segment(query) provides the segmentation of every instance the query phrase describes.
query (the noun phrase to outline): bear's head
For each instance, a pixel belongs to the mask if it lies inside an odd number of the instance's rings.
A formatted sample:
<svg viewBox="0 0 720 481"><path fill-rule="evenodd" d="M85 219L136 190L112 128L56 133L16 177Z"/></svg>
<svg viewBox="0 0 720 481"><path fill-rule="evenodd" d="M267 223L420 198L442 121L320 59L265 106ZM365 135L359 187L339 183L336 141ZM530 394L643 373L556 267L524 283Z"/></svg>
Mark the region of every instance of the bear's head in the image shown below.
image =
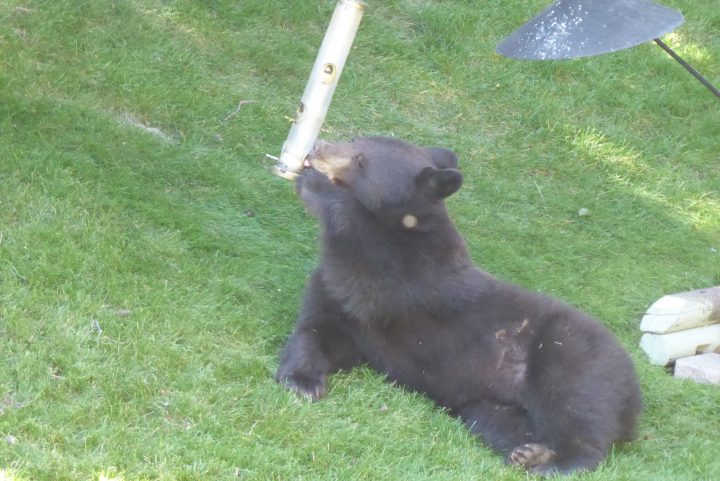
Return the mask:
<svg viewBox="0 0 720 481"><path fill-rule="evenodd" d="M332 227L343 230L351 223L360 221L364 218L387 226L405 230L426 231L431 230L438 220L447 218L443 200L459 189L463 179L461 172L457 169L457 156L448 149L436 147L420 147L395 138L379 137L355 138L352 142L333 143L318 141L306 162L307 169L297 182L297 190L311 213Z"/></svg>

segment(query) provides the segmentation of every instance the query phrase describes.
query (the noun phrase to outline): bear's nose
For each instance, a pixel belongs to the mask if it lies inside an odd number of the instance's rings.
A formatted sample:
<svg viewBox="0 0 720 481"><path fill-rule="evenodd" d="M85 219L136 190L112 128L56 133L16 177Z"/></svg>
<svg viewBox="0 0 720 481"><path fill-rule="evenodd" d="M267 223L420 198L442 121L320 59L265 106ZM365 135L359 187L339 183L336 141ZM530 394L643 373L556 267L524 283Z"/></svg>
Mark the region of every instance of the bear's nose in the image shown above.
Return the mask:
<svg viewBox="0 0 720 481"><path fill-rule="evenodd" d="M323 140L317 139L314 143L313 147L308 154L303 163L304 167L312 167L312 161L317 159L321 157L322 150L326 148L329 143Z"/></svg>
<svg viewBox="0 0 720 481"><path fill-rule="evenodd" d="M321 140L316 140L313 145L312 149L308 153L306 157L303 162L303 167L308 168L312 167L312 161L313 161L319 158L319 150L323 148L327 143Z"/></svg>

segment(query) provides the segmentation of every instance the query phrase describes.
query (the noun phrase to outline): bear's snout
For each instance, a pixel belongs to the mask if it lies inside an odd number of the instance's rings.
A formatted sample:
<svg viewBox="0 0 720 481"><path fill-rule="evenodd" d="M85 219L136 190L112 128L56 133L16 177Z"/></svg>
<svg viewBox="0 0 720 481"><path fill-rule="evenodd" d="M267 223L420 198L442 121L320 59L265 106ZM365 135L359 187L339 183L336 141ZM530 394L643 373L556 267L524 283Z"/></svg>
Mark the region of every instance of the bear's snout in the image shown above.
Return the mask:
<svg viewBox="0 0 720 481"><path fill-rule="evenodd" d="M305 162L307 167L311 167L325 175L332 182L342 181L346 173L351 166L352 162L352 156L346 155L336 149L337 144L333 144L322 140L317 140L314 145Z"/></svg>

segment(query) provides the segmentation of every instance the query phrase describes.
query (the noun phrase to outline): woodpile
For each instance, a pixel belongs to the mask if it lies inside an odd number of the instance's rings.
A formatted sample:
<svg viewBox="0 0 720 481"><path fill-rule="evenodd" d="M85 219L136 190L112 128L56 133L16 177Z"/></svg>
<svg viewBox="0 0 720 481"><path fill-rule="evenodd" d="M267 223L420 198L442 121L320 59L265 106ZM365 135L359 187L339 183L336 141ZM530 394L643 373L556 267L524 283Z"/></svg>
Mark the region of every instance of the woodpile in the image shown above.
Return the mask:
<svg viewBox="0 0 720 481"><path fill-rule="evenodd" d="M720 383L720 318L720 286L663 296L650 306L643 318L640 326L643 333L640 343L641 348L646 352L651 363L664 366L675 364L675 376L680 377L688 377L701 382Z"/></svg>

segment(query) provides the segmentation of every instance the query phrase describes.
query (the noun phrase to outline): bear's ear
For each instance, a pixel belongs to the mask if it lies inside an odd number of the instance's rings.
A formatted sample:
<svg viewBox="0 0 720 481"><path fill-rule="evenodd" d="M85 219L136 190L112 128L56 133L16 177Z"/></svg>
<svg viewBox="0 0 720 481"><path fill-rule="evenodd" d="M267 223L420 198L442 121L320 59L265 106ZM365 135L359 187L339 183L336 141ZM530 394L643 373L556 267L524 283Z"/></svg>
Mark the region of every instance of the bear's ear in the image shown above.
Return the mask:
<svg viewBox="0 0 720 481"><path fill-rule="evenodd" d="M452 168L437 169L432 167L427 167L415 178L416 184L421 191L437 199L443 199L453 194L461 187L463 180L462 174L459 170Z"/></svg>
<svg viewBox="0 0 720 481"><path fill-rule="evenodd" d="M429 155L433 163L436 167L441 169L448 168L458 168L458 159L456 154L451 150L441 147L426 147L425 150Z"/></svg>

